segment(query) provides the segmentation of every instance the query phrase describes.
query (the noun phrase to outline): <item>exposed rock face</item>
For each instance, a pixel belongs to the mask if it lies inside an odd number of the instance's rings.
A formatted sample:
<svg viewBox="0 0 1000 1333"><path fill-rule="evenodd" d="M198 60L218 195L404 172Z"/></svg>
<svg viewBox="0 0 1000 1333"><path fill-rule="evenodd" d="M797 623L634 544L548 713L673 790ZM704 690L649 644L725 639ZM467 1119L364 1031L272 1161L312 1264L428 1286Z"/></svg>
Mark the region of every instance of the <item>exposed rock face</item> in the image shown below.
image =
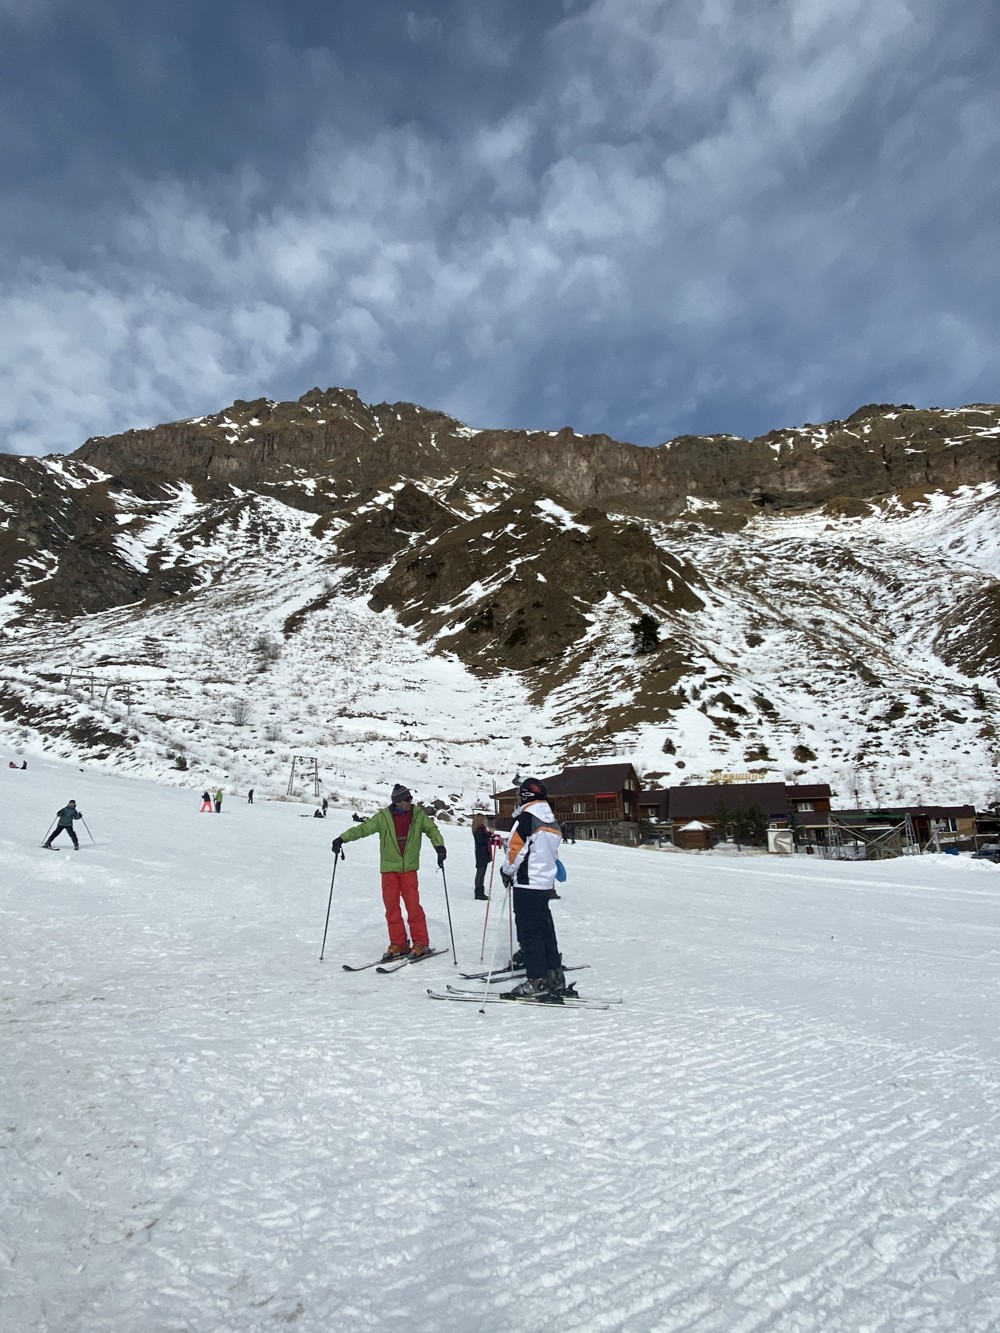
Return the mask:
<svg viewBox="0 0 1000 1333"><path fill-rule="evenodd" d="M595 512L566 519L564 526L540 523L536 507L512 500L485 516L456 526L430 528L425 541L417 541L373 590L375 608L394 607L404 624L420 625L445 637L446 646L468 660L487 667L499 657L505 665L542 667L585 633L591 620L586 610L610 594L626 593L652 605L670 601L677 609L693 609L701 604L692 587L699 581L695 571L662 552L639 524L615 523ZM504 534L498 545L494 537L498 530Z"/></svg>
<svg viewBox="0 0 1000 1333"><path fill-rule="evenodd" d="M122 561L113 541L117 531L115 503L104 479L85 468L79 486L67 487L60 472L54 472L39 460L0 455L0 512L5 520L0 535L0 592L5 595L22 592L30 586L29 602L35 607L60 613L94 612L141 599L149 591L150 581L147 572Z"/></svg>
<svg viewBox="0 0 1000 1333"><path fill-rule="evenodd" d="M624 518L669 520L681 516L713 528L738 528L754 512L782 513L827 503L834 514L864 513L872 500L1000 480L1000 409L984 405L948 411L869 405L842 422L777 431L751 441L726 436L682 437L652 450L574 432L471 431L443 414L406 404L368 406L350 389L311 390L296 402L240 401L214 416L89 441L59 470L35 460L0 457L0 497L8 516L0 538L0 577L8 593L33 585L28 604L67 614L178 594L197 585L196 561L165 561L155 546L141 568L122 555L117 499L126 493L137 530L187 484L201 517L179 539L196 552L242 492L267 497L317 515L315 534L335 536L336 557L362 574L388 566L373 591L375 605L396 608L407 622L450 634L449 647L482 664L499 647L513 665L544 662L586 631L587 609L609 591L629 593L642 603L684 605L697 598L694 570L678 569L642 528ZM578 515L563 526L541 523L533 501L547 497ZM492 590L459 606L463 590L474 583ZM508 534L499 547L486 537L500 526Z"/></svg>
<svg viewBox="0 0 1000 1333"><path fill-rule="evenodd" d="M948 411L873 406L860 409L845 421L772 432L751 441L729 436L681 437L649 450L601 436L577 436L568 428L556 433L468 430L449 417L407 404L366 406L352 390L313 390L296 403L241 402L212 417L87 442L74 457L129 483L188 481L201 499L215 498L225 482L251 489L283 488L283 497L310 510L381 485L390 477L439 476L487 467L529 479L579 509L587 505L655 517L669 517L683 511L689 496L736 506L782 509L820 504L839 496L869 499L912 489L927 490L1000 479L996 406L979 406ZM316 479L316 489L295 491L296 478Z"/></svg>

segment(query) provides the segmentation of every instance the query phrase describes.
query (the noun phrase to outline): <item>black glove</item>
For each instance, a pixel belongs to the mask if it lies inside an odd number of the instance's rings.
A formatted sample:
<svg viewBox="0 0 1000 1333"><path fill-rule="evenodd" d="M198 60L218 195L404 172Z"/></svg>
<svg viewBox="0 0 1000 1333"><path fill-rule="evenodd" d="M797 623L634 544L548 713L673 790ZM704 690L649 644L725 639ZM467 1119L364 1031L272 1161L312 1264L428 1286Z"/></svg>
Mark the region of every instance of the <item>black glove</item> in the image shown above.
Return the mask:
<svg viewBox="0 0 1000 1333"><path fill-rule="evenodd" d="M443 865L447 855L446 849L443 845L436 849L436 853L439 866Z"/></svg>
<svg viewBox="0 0 1000 1333"><path fill-rule="evenodd" d="M506 888L511 888L514 883L514 874L506 869L501 869L500 873L501 881Z"/></svg>
<svg viewBox="0 0 1000 1333"><path fill-rule="evenodd" d="M342 849L344 840L342 836L339 836L332 840L331 849L335 856L342 857L343 855Z"/></svg>

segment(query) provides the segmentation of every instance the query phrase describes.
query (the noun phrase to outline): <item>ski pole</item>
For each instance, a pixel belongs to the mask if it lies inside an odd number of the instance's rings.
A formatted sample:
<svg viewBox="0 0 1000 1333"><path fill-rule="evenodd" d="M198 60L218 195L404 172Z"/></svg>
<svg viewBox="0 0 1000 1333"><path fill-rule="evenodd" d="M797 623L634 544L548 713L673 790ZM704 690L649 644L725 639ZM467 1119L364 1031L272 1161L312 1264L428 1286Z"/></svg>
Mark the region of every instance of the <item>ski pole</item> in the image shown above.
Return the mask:
<svg viewBox="0 0 1000 1333"><path fill-rule="evenodd" d="M505 892L504 901L501 907L497 930L494 938L492 955L487 976L484 983L484 1002L489 993L495 966L497 948L503 927L503 917L505 908L512 915L512 892L510 886L505 883ZM513 928L511 920L511 938Z"/></svg>
<svg viewBox="0 0 1000 1333"><path fill-rule="evenodd" d="M453 959L453 965L457 966L457 956L455 944L447 885L447 881L443 863L439 862L438 868L442 875L444 891Z"/></svg>
<svg viewBox="0 0 1000 1333"><path fill-rule="evenodd" d="M319 961L323 961L333 895L337 866L339 860L343 858L342 848L335 856L333 872L331 878L330 890L328 899L328 903L320 957Z"/></svg>
<svg viewBox="0 0 1000 1333"><path fill-rule="evenodd" d="M491 840L490 875L488 897L492 894L493 879L494 873L497 847L496 843Z"/></svg>
<svg viewBox="0 0 1000 1333"><path fill-rule="evenodd" d="M43 843L39 846L44 846L52 832L53 827L56 822L54 817L50 824L47 832L43 839Z"/></svg>
<svg viewBox="0 0 1000 1333"><path fill-rule="evenodd" d="M96 841L94 838L92 833L87 824L85 819L81 816L81 821L88 834L91 838L92 843L96 845Z"/></svg>
<svg viewBox="0 0 1000 1333"><path fill-rule="evenodd" d="M480 962L484 962L485 947L485 943L492 899L492 891L496 848L491 844L490 876L487 897L487 907L485 913L481 949Z"/></svg>
<svg viewBox="0 0 1000 1333"><path fill-rule="evenodd" d="M512 878L507 886L508 906L509 956L511 961L513 962L515 952L513 948L514 932L513 891L513 880Z"/></svg>
<svg viewBox="0 0 1000 1333"><path fill-rule="evenodd" d="M485 913L481 951L480 962L484 962L486 935L492 900L492 891L496 857L499 844L495 834L491 840L491 849L489 889L487 896L487 908Z"/></svg>
<svg viewBox="0 0 1000 1333"><path fill-rule="evenodd" d="M484 919L483 933L482 937L481 948L480 962L484 962L486 936L492 898L490 893L487 902L487 907Z"/></svg>

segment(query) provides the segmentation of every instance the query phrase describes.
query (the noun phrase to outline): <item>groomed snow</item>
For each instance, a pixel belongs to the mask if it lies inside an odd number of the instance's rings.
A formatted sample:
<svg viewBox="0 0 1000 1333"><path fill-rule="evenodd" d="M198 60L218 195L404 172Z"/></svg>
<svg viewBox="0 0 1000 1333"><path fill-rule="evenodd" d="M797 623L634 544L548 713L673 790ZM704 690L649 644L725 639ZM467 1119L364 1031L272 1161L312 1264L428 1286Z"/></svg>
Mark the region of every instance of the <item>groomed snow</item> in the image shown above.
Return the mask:
<svg viewBox="0 0 1000 1333"><path fill-rule="evenodd" d="M563 850L570 877L554 910L567 961L592 965L578 974L582 992L625 999L605 1012L432 1003L423 990L455 980L450 954L392 976L343 973L341 961L366 962L384 947L373 840L348 845L337 872L325 962L318 958L332 870L329 839L351 822L345 810L322 822L305 806L226 795L222 815L199 814L200 779L186 791L30 759L27 772L3 767L0 1145L0 1329L5 1333L333 1333L340 1330L513 1333L542 1328L631 1333L862 1333L985 1333L998 1327L1000 868L947 856L865 865L759 855L701 856L578 844ZM479 964L484 916L472 897L469 829L447 828L449 897L461 964ZM56 809L74 796L87 820L80 853L38 849ZM449 943L442 880L425 856L423 891L434 944Z"/></svg>

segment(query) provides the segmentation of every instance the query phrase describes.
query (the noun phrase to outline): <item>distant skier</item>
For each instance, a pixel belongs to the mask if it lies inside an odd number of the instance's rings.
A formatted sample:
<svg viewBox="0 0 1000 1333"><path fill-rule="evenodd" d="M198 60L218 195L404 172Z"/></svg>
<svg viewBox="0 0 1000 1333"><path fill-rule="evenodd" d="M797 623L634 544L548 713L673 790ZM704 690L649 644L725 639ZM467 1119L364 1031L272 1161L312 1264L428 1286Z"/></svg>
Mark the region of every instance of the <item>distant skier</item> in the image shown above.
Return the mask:
<svg viewBox="0 0 1000 1333"><path fill-rule="evenodd" d="M328 810L328 800L324 795L322 802L322 808L323 816L326 817Z"/></svg>
<svg viewBox="0 0 1000 1333"><path fill-rule="evenodd" d="M474 840L475 869L474 899L486 901L485 882L486 870L492 860L492 838L485 817L481 814L476 814L473 819L472 832Z"/></svg>
<svg viewBox="0 0 1000 1333"><path fill-rule="evenodd" d="M254 802L254 790L252 787L248 792L247 799L247 803L252 805Z"/></svg>
<svg viewBox="0 0 1000 1333"><path fill-rule="evenodd" d="M214 796L214 809L217 814L221 812L223 797L223 792L221 787L216 789Z"/></svg>
<svg viewBox="0 0 1000 1333"><path fill-rule="evenodd" d="M383 961L408 955L420 957L430 949L425 913L419 899L418 876L421 837L426 836L435 848L439 867L446 857L443 835L421 806L414 806L411 792L403 784L393 786L391 804L366 820L362 820L331 841L335 856L340 854L343 844L378 833L380 840L380 862L382 894L389 936L389 946ZM405 908L412 944L408 939L400 905L401 900Z"/></svg>
<svg viewBox="0 0 1000 1333"><path fill-rule="evenodd" d="M501 879L512 891L517 936L526 971L526 980L507 994L513 997L527 996L558 1003L567 989L549 903L555 895L560 827L548 802L546 786L535 778L526 778L519 785L520 806L514 811L514 822L501 869Z"/></svg>
<svg viewBox="0 0 1000 1333"><path fill-rule="evenodd" d="M74 821L83 818L82 813L77 810L75 800L70 799L66 806L57 812L57 826L42 845L46 848L52 849L52 842L64 830L69 834L75 850L79 850L79 841L75 833L73 826Z"/></svg>
<svg viewBox="0 0 1000 1333"><path fill-rule="evenodd" d="M202 803L200 808L200 812L213 812L213 805L211 796L209 791L207 789L202 792Z"/></svg>

